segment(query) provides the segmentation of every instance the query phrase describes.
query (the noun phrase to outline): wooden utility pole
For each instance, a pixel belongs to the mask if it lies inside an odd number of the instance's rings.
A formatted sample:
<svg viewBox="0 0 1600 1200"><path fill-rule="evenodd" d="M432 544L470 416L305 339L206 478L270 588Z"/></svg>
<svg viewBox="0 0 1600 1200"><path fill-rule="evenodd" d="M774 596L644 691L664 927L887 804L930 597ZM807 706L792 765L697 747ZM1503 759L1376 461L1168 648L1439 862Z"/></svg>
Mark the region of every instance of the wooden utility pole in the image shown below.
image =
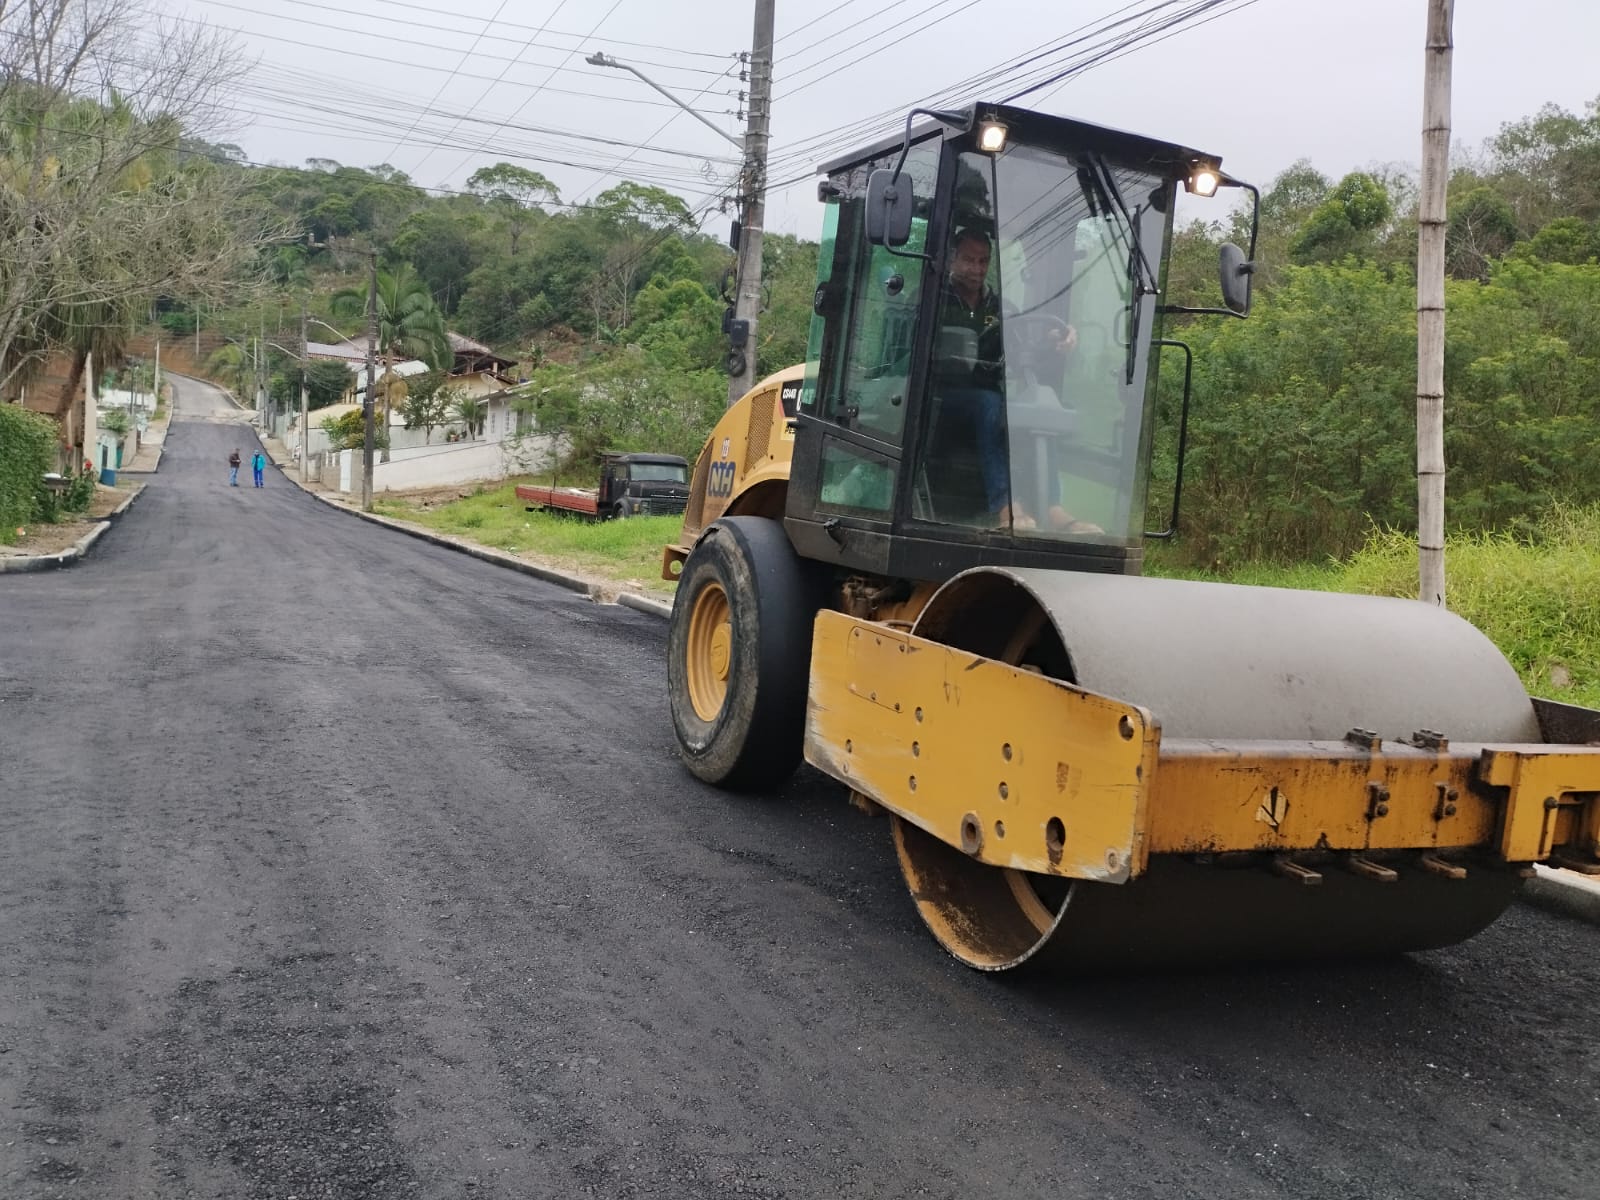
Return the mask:
<svg viewBox="0 0 1600 1200"><path fill-rule="evenodd" d="M1419 599L1441 607L1445 605L1444 520L1445 470L1443 425L1444 399L1446 200L1450 138L1453 0L1428 0L1417 279L1418 370L1417 399L1417 447Z"/></svg>
<svg viewBox="0 0 1600 1200"><path fill-rule="evenodd" d="M364 439L363 452L362 511L372 511L374 453L375 441L374 418L375 365L377 334L377 256L374 250L369 252L368 332L365 364L366 370L366 384L363 406Z"/></svg>
<svg viewBox="0 0 1600 1200"><path fill-rule="evenodd" d="M762 259L764 208L770 123L775 0L756 0L752 49L749 65L749 103L744 162L740 179L741 213L734 320L742 323L742 345L730 344L729 367L740 366L741 370L730 370L728 405L732 405L756 383L758 326L762 303Z"/></svg>

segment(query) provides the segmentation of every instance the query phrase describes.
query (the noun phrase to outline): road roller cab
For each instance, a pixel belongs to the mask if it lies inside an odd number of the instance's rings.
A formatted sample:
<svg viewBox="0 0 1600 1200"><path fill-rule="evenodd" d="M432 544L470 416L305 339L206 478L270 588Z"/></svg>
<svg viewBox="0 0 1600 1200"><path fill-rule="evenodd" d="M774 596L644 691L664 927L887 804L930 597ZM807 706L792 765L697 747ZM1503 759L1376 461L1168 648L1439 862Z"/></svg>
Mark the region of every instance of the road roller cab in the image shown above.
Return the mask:
<svg viewBox="0 0 1600 1200"><path fill-rule="evenodd" d="M682 566L669 635L669 697L682 760L698 778L731 789L771 787L803 757L889 817L900 865L917 908L940 943L968 965L994 970L1047 961L1076 968L1419 949L1461 940L1495 919L1535 861L1600 870L1600 714L1531 700L1503 656L1467 622L1420 602L1139 578L1144 540L1175 528L1180 485L1157 530L1145 531L1158 354L1185 350L1157 328L1169 312L1247 313L1251 255L1223 247L1218 308L1179 310L1160 302L1177 192L1233 187L1214 154L1003 106L979 105L908 122L906 135L827 165L821 191L826 213L807 365L764 380L723 417L698 460L682 537L663 567ZM1175 436L1180 466L1187 384Z"/></svg>
<svg viewBox="0 0 1600 1200"><path fill-rule="evenodd" d="M826 206L808 366L800 397L785 526L802 556L888 577L942 580L969 566L996 564L1135 573L1141 562L1163 309L1160 294L1178 192L1227 182L1216 156L1173 144L1004 106L978 105L961 112L934 114L901 137L825 165L820 192ZM1230 248L1236 305L1246 308L1249 275Z"/></svg>

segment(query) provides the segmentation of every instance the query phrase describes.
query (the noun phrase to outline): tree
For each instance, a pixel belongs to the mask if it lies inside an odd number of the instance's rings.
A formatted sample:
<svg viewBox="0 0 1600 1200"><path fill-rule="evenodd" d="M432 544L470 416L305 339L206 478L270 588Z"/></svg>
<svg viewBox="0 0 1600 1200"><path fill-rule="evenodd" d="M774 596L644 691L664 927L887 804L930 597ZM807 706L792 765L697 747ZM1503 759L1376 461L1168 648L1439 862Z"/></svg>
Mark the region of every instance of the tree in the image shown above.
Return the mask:
<svg viewBox="0 0 1600 1200"><path fill-rule="evenodd" d="M481 197L503 215L509 232L511 256L517 255L519 241L540 203L559 203L559 194L554 184L539 172L504 162L477 170L467 181L466 190Z"/></svg>
<svg viewBox="0 0 1600 1200"><path fill-rule="evenodd" d="M1359 255L1373 247L1377 233L1392 215L1393 209L1389 195L1382 183L1368 173L1356 172L1345 176L1327 199L1314 209L1290 245L1290 254L1296 262L1332 262L1351 254Z"/></svg>
<svg viewBox="0 0 1600 1200"><path fill-rule="evenodd" d="M1451 277L1485 280L1489 277L1491 262L1504 256L1517 239L1516 221L1510 205L1498 192L1488 186L1478 186L1449 204L1446 231L1446 264Z"/></svg>
<svg viewBox="0 0 1600 1200"><path fill-rule="evenodd" d="M469 438L475 438L481 430L483 419L483 413L478 400L458 388L452 390L450 417L461 422Z"/></svg>
<svg viewBox="0 0 1600 1200"><path fill-rule="evenodd" d="M204 367L208 376L221 383L241 401L249 400L252 388L252 381L256 368L251 351L236 343L228 342L211 354Z"/></svg>
<svg viewBox="0 0 1600 1200"><path fill-rule="evenodd" d="M423 280L406 264L393 271L379 270L377 280L377 316L379 353L388 361L399 355L418 359L437 369L445 367L453 357L443 316ZM366 287L353 287L340 290L332 299L332 310L340 315L351 316L365 314L368 296Z"/></svg>
<svg viewBox="0 0 1600 1200"><path fill-rule="evenodd" d="M623 226L632 225L654 230L672 230L685 233L693 228L693 219L686 203L679 197L661 188L624 180L614 187L596 196L591 208L606 223Z"/></svg>
<svg viewBox="0 0 1600 1200"><path fill-rule="evenodd" d="M183 151L183 138L199 136L218 111L218 99L243 69L230 43L205 27L165 26L138 0L104 0L89 6L74 0L30 0L0 8L0 235L8 249L0 264L0 389L27 378L53 348L67 348L79 365L96 344L126 333L133 319L161 295L218 296L250 266L258 247L279 232L241 203L239 170Z"/></svg>
<svg viewBox="0 0 1600 1200"><path fill-rule="evenodd" d="M421 428L425 434L425 443L431 442L431 431L449 421L461 389L445 385L447 376L440 372L429 372L408 381L408 393L401 409L406 429Z"/></svg>
<svg viewBox="0 0 1600 1200"><path fill-rule="evenodd" d="M328 436L330 450L338 451L363 448L365 431L364 414L357 409L336 417L324 417L320 426ZM389 441L387 428L380 428L376 431L376 445L381 448L387 448Z"/></svg>
<svg viewBox="0 0 1600 1200"><path fill-rule="evenodd" d="M313 411L337 403L350 388L355 377L343 362L324 360L312 360L306 366L305 375L308 411ZM269 383L269 392L275 406L285 410L298 410L300 402L301 371L295 363L292 368L273 375Z"/></svg>
<svg viewBox="0 0 1600 1200"><path fill-rule="evenodd" d="M307 364L306 374L308 398L308 408L314 410L338 403L350 389L353 376L347 365L342 362L327 360L313 360Z"/></svg>
<svg viewBox="0 0 1600 1200"><path fill-rule="evenodd" d="M466 284L480 257L473 237L485 222L476 211L459 211L444 207L432 207L410 214L393 241L393 251L407 258L439 303L442 312L448 317L456 312L466 289Z"/></svg>
<svg viewBox="0 0 1600 1200"><path fill-rule="evenodd" d="M1552 221L1533 236L1514 247L1518 256L1549 263L1581 264L1600 257L1600 223L1590 223L1576 217L1561 217Z"/></svg>

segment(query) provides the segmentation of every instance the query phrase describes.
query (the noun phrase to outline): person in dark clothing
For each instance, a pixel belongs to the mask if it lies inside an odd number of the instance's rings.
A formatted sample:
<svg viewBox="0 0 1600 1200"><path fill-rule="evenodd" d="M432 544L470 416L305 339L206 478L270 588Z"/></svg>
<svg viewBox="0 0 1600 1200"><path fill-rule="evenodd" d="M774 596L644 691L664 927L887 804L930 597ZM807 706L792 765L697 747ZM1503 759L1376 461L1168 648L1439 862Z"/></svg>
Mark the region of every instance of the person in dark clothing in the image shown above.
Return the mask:
<svg viewBox="0 0 1600 1200"><path fill-rule="evenodd" d="M999 525L1022 529L1034 528L1036 520L1013 506L1006 415L1004 348L1004 316L999 297L986 283L991 259L991 241L984 231L969 227L955 233L947 280L940 297L937 321L940 329L967 329L976 336L977 361L960 358L935 360L933 385L945 404L971 418L988 508ZM1097 528L1075 520L1061 507L1059 477L1052 466L1048 481L1049 505L1047 516L1053 526L1079 532L1098 532ZM1064 325L1052 338L1056 352L1066 354L1076 346L1076 330Z"/></svg>
<svg viewBox="0 0 1600 1200"><path fill-rule="evenodd" d="M241 457L239 449L235 448L228 457L228 463L230 470L229 482L231 486L238 486L238 474L241 464Z"/></svg>

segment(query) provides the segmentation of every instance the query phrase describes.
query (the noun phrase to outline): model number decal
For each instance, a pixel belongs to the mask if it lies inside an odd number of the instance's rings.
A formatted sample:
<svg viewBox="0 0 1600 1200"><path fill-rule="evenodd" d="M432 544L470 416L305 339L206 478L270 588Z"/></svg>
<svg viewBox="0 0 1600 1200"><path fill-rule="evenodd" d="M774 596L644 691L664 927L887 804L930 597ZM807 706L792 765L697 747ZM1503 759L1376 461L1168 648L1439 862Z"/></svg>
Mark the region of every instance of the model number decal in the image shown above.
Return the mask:
<svg viewBox="0 0 1600 1200"><path fill-rule="evenodd" d="M735 480L736 466L733 461L723 461L712 464L709 470L707 493L712 496L726 496L731 494Z"/></svg>

